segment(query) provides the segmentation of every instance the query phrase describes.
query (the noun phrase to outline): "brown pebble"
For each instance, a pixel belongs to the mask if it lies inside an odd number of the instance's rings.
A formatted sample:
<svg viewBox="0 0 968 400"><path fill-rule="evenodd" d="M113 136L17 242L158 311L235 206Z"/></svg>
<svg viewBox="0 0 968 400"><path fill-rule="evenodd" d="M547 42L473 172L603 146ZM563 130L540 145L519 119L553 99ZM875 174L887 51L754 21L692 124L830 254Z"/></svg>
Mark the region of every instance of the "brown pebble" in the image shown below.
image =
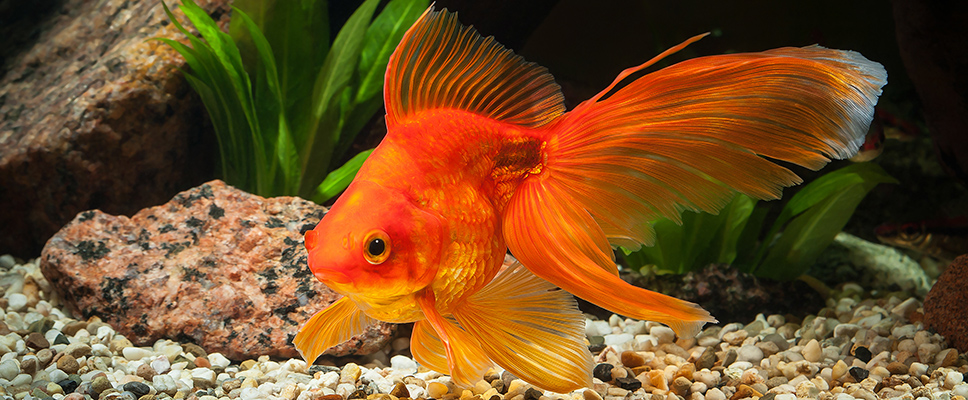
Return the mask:
<svg viewBox="0 0 968 400"><path fill-rule="evenodd" d="M696 365L689 363L685 363L687 364L683 364L675 374L673 378L674 379L679 377L683 377L690 381L693 379L693 375L696 369Z"/></svg>
<svg viewBox="0 0 968 400"><path fill-rule="evenodd" d="M10 333L11 333L11 331L4 321L0 321L0 336L4 336ZM6 308L6 306L0 305L0 308ZM2 299L5 300L7 299Z"/></svg>
<svg viewBox="0 0 968 400"><path fill-rule="evenodd" d="M757 392L751 387L749 385L741 384L737 389L737 390L730 398L730 400L737 400L746 398L751 397L762 397L762 394Z"/></svg>
<svg viewBox="0 0 968 400"><path fill-rule="evenodd" d="M151 381L154 376L156 375L156 371L148 364L140 364L136 371L136 375L146 380L147 381Z"/></svg>
<svg viewBox="0 0 968 400"><path fill-rule="evenodd" d="M142 396L137 400L155 400L155 395L153 394L146 394Z"/></svg>
<svg viewBox="0 0 968 400"><path fill-rule="evenodd" d="M69 354L63 354L63 356L59 357L57 361L57 368L66 373L70 375L76 373L80 366L75 358Z"/></svg>
<svg viewBox="0 0 968 400"><path fill-rule="evenodd" d="M20 368L22 372L27 374L32 375L38 370L38 365L39 363L37 357L24 357L20 364Z"/></svg>
<svg viewBox="0 0 968 400"><path fill-rule="evenodd" d="M37 352L37 357L41 368L46 368L50 363L54 355L54 353L49 349L44 348Z"/></svg>
<svg viewBox="0 0 968 400"><path fill-rule="evenodd" d="M783 376L778 376L768 379L766 382L766 386L771 389L778 386L789 383L789 379Z"/></svg>
<svg viewBox="0 0 968 400"><path fill-rule="evenodd" d="M211 365L207 357L202 356L204 357L196 357L194 361L195 366L200 368L204 367L205 368L209 368Z"/></svg>
<svg viewBox="0 0 968 400"><path fill-rule="evenodd" d="M959 353L957 349L953 348L949 348L941 351L936 357L935 361L942 367L951 367L955 366L958 362Z"/></svg>
<svg viewBox="0 0 968 400"><path fill-rule="evenodd" d="M695 364L697 370L706 369L712 368L717 360L714 348L708 347L696 361Z"/></svg>
<svg viewBox="0 0 968 400"><path fill-rule="evenodd" d="M187 343L182 345L185 352L195 355L197 357L206 357L207 353L204 349L197 345L193 343Z"/></svg>
<svg viewBox="0 0 968 400"><path fill-rule="evenodd" d="M403 382L397 382L394 387L389 394L398 398L409 398L410 394L409 390Z"/></svg>
<svg viewBox="0 0 968 400"><path fill-rule="evenodd" d="M249 359L244 361L240 364L240 370L246 370L250 369L258 363L255 360Z"/></svg>
<svg viewBox="0 0 968 400"><path fill-rule="evenodd" d="M62 333L67 336L74 336L78 331L82 329L86 329L88 325L87 322L81 321L75 321L66 324L61 330Z"/></svg>
<svg viewBox="0 0 968 400"><path fill-rule="evenodd" d="M910 368L904 364L900 362L895 361L888 364L887 368L889 372L895 375L900 375L907 374Z"/></svg>
<svg viewBox="0 0 968 400"><path fill-rule="evenodd" d="M343 400L343 399L342 395L336 394L330 394L328 395L324 395L320 397L318 397L318 400Z"/></svg>
<svg viewBox="0 0 968 400"><path fill-rule="evenodd" d="M685 397L689 394L689 391L692 384L690 380L680 376L674 380L671 388L674 393L680 396Z"/></svg>
<svg viewBox="0 0 968 400"><path fill-rule="evenodd" d="M621 363L626 367L631 368L635 368L641 366L645 364L645 360L643 356L634 351L623 351L621 354Z"/></svg>
<svg viewBox="0 0 968 400"><path fill-rule="evenodd" d="M43 334L36 332L32 332L26 337L25 343L29 348L36 349L47 349L50 345L49 341L45 338Z"/></svg>

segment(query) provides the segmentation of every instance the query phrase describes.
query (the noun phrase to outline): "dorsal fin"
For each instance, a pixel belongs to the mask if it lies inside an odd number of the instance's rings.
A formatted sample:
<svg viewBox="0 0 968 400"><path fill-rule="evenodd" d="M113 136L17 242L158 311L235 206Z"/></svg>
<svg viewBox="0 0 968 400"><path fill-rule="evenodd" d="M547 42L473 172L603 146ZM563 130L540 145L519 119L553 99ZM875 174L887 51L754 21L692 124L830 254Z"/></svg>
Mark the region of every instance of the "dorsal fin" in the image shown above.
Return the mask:
<svg viewBox="0 0 968 400"><path fill-rule="evenodd" d="M387 126L400 123L419 112L432 109L457 109L519 125L535 127L548 123L564 113L563 99L559 87L544 67L526 61L489 37L481 37L474 28L461 25L454 14L445 10L435 12L432 5L406 33L390 58L386 75L384 95L387 111Z"/></svg>

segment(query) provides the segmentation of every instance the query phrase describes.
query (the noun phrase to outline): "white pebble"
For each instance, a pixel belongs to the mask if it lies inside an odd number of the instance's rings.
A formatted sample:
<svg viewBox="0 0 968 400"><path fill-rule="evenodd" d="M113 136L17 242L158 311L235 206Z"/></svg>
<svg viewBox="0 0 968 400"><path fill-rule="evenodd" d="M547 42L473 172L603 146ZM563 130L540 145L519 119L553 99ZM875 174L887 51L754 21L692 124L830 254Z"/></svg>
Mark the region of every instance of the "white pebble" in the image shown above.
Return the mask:
<svg viewBox="0 0 968 400"><path fill-rule="evenodd" d="M620 346L630 342L633 340L633 336L630 334L626 334L609 334L604 336L604 344L607 346Z"/></svg>
<svg viewBox="0 0 968 400"><path fill-rule="evenodd" d="M0 378L4 379L9 381L14 379L20 372L20 368L16 361L12 359L7 359L0 363Z"/></svg>
<svg viewBox="0 0 968 400"><path fill-rule="evenodd" d="M758 364L762 360L764 356L763 350L754 345L743 345L737 353L737 361L746 361L754 364Z"/></svg>
<svg viewBox="0 0 968 400"><path fill-rule="evenodd" d="M673 343L675 339L675 332L671 328L664 326L655 326L650 330L649 334L656 338L659 345L669 343Z"/></svg>
<svg viewBox="0 0 968 400"><path fill-rule="evenodd" d="M122 353L125 359L132 361L136 360L140 360L143 358L152 356L155 353L150 349L132 346L123 348Z"/></svg>
<svg viewBox="0 0 968 400"><path fill-rule="evenodd" d="M811 339L804 347L801 352L805 360L812 362L817 362L821 361L822 357L822 350L819 344L816 339Z"/></svg>
<svg viewBox="0 0 968 400"><path fill-rule="evenodd" d="M835 400L854 400L856 399L852 396L846 393L838 393L834 399Z"/></svg>
<svg viewBox="0 0 968 400"><path fill-rule="evenodd" d="M27 302L27 298L24 294L20 293L13 293L8 296L8 308L13 311L22 311L26 308Z"/></svg>
<svg viewBox="0 0 968 400"><path fill-rule="evenodd" d="M48 372L49 382L59 382L69 378L68 373L56 368L54 368Z"/></svg>
<svg viewBox="0 0 968 400"><path fill-rule="evenodd" d="M952 390L952 395L955 396L961 396L965 398L968 398L968 383L960 383L962 384L955 385Z"/></svg>
<svg viewBox="0 0 968 400"><path fill-rule="evenodd" d="M783 394L778 394L773 398L776 400L797 400L797 396L793 394L789 393L781 393Z"/></svg>
<svg viewBox="0 0 968 400"><path fill-rule="evenodd" d="M103 356L110 357L114 355L110 351L108 347L101 343L98 343L91 346L91 351L94 356Z"/></svg>
<svg viewBox="0 0 968 400"><path fill-rule="evenodd" d="M169 371L171 365L169 359L165 355L160 355L151 360L149 364L152 369L158 374L163 374Z"/></svg>
<svg viewBox="0 0 968 400"><path fill-rule="evenodd" d="M216 375L214 371L208 368L202 367L196 368L191 370L191 377L202 380L214 384L215 382Z"/></svg>
<svg viewBox="0 0 968 400"><path fill-rule="evenodd" d="M963 374L959 372L955 371L950 371L945 375L944 384L945 389L952 389L963 382L964 378Z"/></svg>
<svg viewBox="0 0 968 400"><path fill-rule="evenodd" d="M219 368L223 369L227 367L232 363L224 356L220 353L210 353L207 357L212 367Z"/></svg>
<svg viewBox="0 0 968 400"><path fill-rule="evenodd" d="M705 400L726 400L726 395L718 388L713 388L706 391L705 396Z"/></svg>
<svg viewBox="0 0 968 400"><path fill-rule="evenodd" d="M417 365L415 361L408 357L401 355L395 355L390 360L390 365L392 369L397 370L403 372L407 374L414 374L417 370Z"/></svg>
<svg viewBox="0 0 968 400"><path fill-rule="evenodd" d="M607 321L586 319L585 330L587 336L603 336L612 332L610 327Z"/></svg>

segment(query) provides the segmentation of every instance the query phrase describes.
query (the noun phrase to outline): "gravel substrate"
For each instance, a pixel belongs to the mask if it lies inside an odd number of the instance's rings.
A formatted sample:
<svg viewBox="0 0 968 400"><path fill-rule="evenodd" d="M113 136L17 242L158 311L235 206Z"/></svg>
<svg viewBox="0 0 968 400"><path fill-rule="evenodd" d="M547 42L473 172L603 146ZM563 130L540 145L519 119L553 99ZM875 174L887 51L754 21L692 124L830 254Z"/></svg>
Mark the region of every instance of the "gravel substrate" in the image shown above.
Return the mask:
<svg viewBox="0 0 968 400"><path fill-rule="evenodd" d="M597 358L593 388L565 394L543 392L505 373L493 370L471 389L456 389L448 376L429 371L399 353L406 352L406 339L398 339L386 353L378 353L362 364L352 363L336 366L308 366L302 359L271 360L267 357L236 363L217 353L209 354L192 344L160 340L151 347L137 347L100 320L77 321L65 315L57 298L51 298L35 261L19 266L11 256L0 257L0 288L6 290L0 304L0 398L9 399L235 399L340 400L344 399L391 400L406 398L509 400L579 399L722 400L730 399L791 400L802 398L845 400L856 399L964 400L968 393L966 358L945 344L943 338L922 328L919 299L860 299L863 289L848 286L839 300L829 300L826 308L801 320L777 315L759 316L752 322L707 327L697 338L676 340L673 330L656 323L624 319L614 315L607 321L588 319L586 326L590 347Z"/></svg>

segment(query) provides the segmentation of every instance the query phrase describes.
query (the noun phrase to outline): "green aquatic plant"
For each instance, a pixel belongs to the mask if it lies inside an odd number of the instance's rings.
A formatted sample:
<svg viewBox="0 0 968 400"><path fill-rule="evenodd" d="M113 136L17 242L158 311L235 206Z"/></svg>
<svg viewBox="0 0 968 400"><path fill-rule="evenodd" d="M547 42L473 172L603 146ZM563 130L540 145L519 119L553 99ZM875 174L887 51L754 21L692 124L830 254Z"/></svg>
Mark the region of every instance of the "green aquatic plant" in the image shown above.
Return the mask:
<svg viewBox="0 0 968 400"><path fill-rule="evenodd" d="M195 37L179 22L165 4L166 13L178 29L188 37L191 46L166 38L159 38L179 52L187 62L186 78L202 99L211 119L217 136L223 177L229 184L263 196L296 195L321 203L341 192L353 178L370 151L361 153L339 166L357 134L382 105L383 75L391 53L407 29L428 6L428 0L391 0L375 18L379 0L365 0L341 28L333 41L329 41L329 20L326 0L239 0L235 2L229 34L221 31L213 19L192 0L183 0L181 10L202 37Z"/></svg>
<svg viewBox="0 0 968 400"><path fill-rule="evenodd" d="M792 197L773 221L765 235L759 235L765 225L769 208L746 195L737 194L718 214L687 212L682 215L682 225L665 219L654 222L657 238L654 246L643 248L635 252L624 251L626 266L636 269L644 268L652 272L683 274L715 263L730 264L734 267L757 276L781 280L792 280L803 275L846 224L865 195L879 183L898 183L874 163L856 163L828 173L806 185Z"/></svg>

